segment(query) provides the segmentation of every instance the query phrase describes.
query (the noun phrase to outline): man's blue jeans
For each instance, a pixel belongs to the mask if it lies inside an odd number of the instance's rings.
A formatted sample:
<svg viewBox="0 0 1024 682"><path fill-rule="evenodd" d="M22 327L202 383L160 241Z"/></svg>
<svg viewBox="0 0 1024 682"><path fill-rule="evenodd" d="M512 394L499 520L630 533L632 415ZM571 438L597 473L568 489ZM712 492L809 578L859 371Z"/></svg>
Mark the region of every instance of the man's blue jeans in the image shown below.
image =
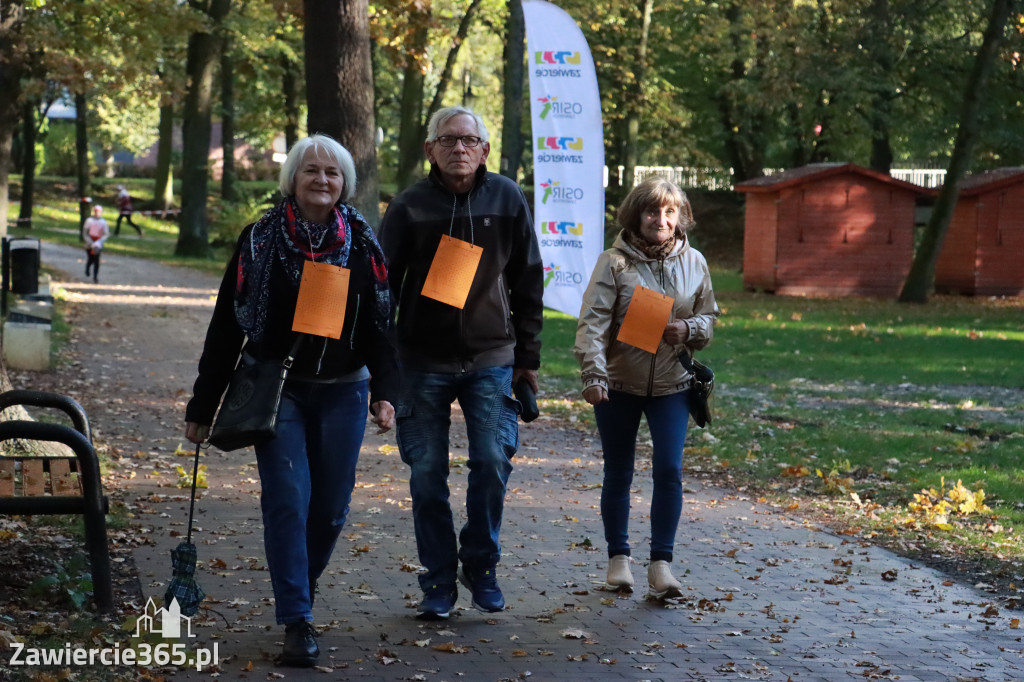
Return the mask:
<svg viewBox="0 0 1024 682"><path fill-rule="evenodd" d="M500 558L499 536L506 488L512 468L511 460L518 446L518 403L511 395L511 367L495 367L476 371L457 374L405 371L406 392L397 409L397 438L403 461L411 467L410 482L415 530L420 561L428 571L418 577L424 590L436 585L455 585L459 559L468 572L495 567ZM451 420L451 404L457 399L464 414L468 435L468 480L466 498L467 521L460 532L457 546L452 512L449 500L449 432Z"/></svg>
<svg viewBox="0 0 1024 682"><path fill-rule="evenodd" d="M682 456L689 418L688 391L662 396L648 397L610 390L609 401L595 405L595 415L604 453L604 476L601 500L601 510L609 556L630 554L629 532L630 492L634 471L636 442L641 416L646 415L653 443L653 492L650 511L651 523L650 560L672 560L675 538L682 507Z"/></svg>
<svg viewBox="0 0 1024 682"><path fill-rule="evenodd" d="M368 380L347 383L321 383L287 381L278 414L277 436L255 447L260 478L265 550L276 603L276 621L281 624L312 620L312 587L326 567L345 522L355 481L357 461L365 429L368 409Z"/></svg>

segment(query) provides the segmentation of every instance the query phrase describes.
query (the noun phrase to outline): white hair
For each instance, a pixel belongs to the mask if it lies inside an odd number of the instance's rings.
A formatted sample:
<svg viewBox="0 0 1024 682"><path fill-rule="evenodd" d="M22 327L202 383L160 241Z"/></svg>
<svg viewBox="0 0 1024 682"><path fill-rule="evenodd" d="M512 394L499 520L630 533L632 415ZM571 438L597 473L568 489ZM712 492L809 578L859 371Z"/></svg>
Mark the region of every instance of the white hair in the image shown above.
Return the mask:
<svg viewBox="0 0 1024 682"><path fill-rule="evenodd" d="M485 144L489 142L489 132L482 118L470 109L463 106L452 106L437 110L431 117L428 124L426 142L433 142L438 137L438 129L449 120L460 115L465 115L474 119L477 130L477 134Z"/></svg>
<svg viewBox="0 0 1024 682"><path fill-rule="evenodd" d="M344 181L341 200L346 202L354 195L356 188L356 176L354 160L350 152L330 136L320 133L316 133L300 140L293 145L281 167L279 178L279 189L282 195L287 197L294 194L294 179L304 155L309 148L315 148L318 153L323 152L335 162L341 171Z"/></svg>

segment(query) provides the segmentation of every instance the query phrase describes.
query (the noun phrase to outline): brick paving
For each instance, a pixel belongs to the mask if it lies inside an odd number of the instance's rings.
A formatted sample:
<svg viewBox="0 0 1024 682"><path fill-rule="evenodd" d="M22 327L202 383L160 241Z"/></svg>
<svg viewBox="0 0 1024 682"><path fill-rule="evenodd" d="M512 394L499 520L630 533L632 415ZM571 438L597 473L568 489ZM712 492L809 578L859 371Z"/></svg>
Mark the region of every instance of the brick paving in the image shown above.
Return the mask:
<svg viewBox="0 0 1024 682"><path fill-rule="evenodd" d="M283 630L274 624L272 597L263 549L255 458L251 451L206 454L210 485L196 504L201 584L209 595L208 608L195 618L196 646L217 646L221 658L216 670L166 670L174 680L218 679L450 680L1024 680L1024 644L1013 613L994 608L988 594L853 538L833 535L740 493L712 487L693 477L685 481L683 517L677 537L676 573L684 584L684 597L671 604L644 600L650 473L645 465L636 478L631 519L637 592L626 596L602 590L606 559L598 510L601 469L596 434L561 428L545 418L521 427L521 444L506 503L502 560L497 573L509 606L503 614L484 614L471 609L465 589L449 622L429 623L415 620L417 562L406 467L400 462L393 434L366 436L348 525L321 585L315 609L322 653L319 669L300 671L275 665ZM83 399L98 434L122 459L110 483L126 489L141 534L152 541L133 551L144 595L160 599L170 574L170 550L181 540L188 513L187 491L176 487L175 467L190 460L173 454L206 323L217 278L106 255L99 287L78 278L80 251L44 245L43 260L70 273L64 285L79 305L76 320L94 331L74 334L71 345L84 381L110 384L106 397ZM452 500L459 524L467 479L465 440L456 411L452 450Z"/></svg>

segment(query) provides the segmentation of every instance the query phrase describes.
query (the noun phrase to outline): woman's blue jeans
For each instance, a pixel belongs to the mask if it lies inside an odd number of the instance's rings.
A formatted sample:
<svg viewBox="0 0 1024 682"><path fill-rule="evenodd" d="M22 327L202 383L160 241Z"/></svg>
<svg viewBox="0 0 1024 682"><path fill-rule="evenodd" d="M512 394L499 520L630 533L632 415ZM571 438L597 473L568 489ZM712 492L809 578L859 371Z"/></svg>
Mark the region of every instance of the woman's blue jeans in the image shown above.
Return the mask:
<svg viewBox="0 0 1024 682"><path fill-rule="evenodd" d="M312 587L326 567L345 522L355 482L356 467L368 413L368 380L347 383L320 383L287 381L279 409L276 437L255 447L260 478L265 550L276 603L276 621L281 624L312 620Z"/></svg>
<svg viewBox="0 0 1024 682"><path fill-rule="evenodd" d="M405 369L406 392L397 409L397 439L403 461L410 466L410 489L413 502L413 515L420 562L428 571L418 577L422 588L455 585L459 559L468 572L493 568L501 558L499 537L507 483L513 467L511 461L518 447L517 402L511 395L511 367L495 367L461 374L421 372ZM457 543L449 497L449 433L451 421L451 405L457 398L465 418L468 436L468 477L466 497L466 523L462 528Z"/></svg>
<svg viewBox="0 0 1024 682"><path fill-rule="evenodd" d="M653 443L653 492L650 511L651 523L650 559L671 561L677 529L682 507L682 456L689 418L688 391L657 397L638 396L619 391L609 390L609 401L596 405L594 409L604 455L604 475L601 499L601 510L609 556L630 554L629 532L630 493L634 472L636 444L641 415L646 416Z"/></svg>

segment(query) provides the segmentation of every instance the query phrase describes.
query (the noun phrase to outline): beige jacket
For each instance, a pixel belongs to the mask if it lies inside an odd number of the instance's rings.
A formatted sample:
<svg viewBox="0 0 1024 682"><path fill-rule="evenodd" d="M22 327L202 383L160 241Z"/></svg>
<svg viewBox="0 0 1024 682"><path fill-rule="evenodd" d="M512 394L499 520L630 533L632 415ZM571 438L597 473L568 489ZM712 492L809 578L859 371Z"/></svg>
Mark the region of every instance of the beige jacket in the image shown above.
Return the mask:
<svg viewBox="0 0 1024 682"><path fill-rule="evenodd" d="M620 233L612 247L600 255L583 298L573 353L580 365L584 389L594 384L636 395L657 396L677 393L689 387L693 376L681 366L677 356L685 350L690 353L708 346L712 338L714 323L720 312L715 299L707 262L701 253L690 247L686 238L679 241L665 261L653 260L626 243ZM615 339L637 284L675 298L672 319L685 319L690 333L683 345L671 346L662 340L655 355Z"/></svg>

